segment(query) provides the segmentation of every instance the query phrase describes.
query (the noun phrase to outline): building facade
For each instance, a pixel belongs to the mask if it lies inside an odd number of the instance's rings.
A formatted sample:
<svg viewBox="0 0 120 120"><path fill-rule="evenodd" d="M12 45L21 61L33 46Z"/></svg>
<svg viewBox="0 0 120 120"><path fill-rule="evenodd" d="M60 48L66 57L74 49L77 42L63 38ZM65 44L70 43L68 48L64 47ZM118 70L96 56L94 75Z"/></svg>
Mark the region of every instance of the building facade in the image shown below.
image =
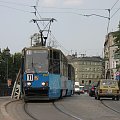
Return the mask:
<svg viewBox="0 0 120 120"><path fill-rule="evenodd" d="M115 52L117 48L118 47L114 45L114 41L115 37L114 39L113 34L112 32L110 33L109 33L106 37L104 45L104 53L105 67L105 78L109 78L114 79L116 78L116 75L117 69L116 69L118 64L120 63L118 56L115 55Z"/></svg>
<svg viewBox="0 0 120 120"><path fill-rule="evenodd" d="M69 59L68 57L70 64L72 64L75 69L75 81L77 81L81 84L80 85L88 86L94 84L100 80L102 77L103 79L103 59L100 57L95 56L91 57L78 57L72 56L70 57L69 55Z"/></svg>

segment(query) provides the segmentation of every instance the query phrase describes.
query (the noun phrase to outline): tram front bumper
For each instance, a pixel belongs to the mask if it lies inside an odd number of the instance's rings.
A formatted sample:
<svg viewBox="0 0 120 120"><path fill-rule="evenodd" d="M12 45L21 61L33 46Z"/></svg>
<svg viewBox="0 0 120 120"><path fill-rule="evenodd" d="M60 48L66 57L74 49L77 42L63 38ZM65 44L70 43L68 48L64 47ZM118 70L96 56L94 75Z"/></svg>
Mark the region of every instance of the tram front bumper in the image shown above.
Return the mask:
<svg viewBox="0 0 120 120"><path fill-rule="evenodd" d="M33 97L38 96L48 96L49 92L49 87L45 87L35 88L28 87L30 88L26 88L24 89L25 93L25 96L35 96Z"/></svg>

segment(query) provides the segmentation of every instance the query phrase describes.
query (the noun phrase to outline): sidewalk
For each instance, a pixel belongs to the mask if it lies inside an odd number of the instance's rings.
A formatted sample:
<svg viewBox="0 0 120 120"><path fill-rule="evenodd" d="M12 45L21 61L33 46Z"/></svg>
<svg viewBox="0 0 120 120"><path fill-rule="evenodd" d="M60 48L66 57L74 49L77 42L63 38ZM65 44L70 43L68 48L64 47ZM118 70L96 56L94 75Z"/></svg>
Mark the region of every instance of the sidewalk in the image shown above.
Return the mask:
<svg viewBox="0 0 120 120"><path fill-rule="evenodd" d="M1 113L1 108L4 103L8 101L12 101L11 100L10 96L3 96L5 97L0 96L0 120L4 120L4 117L2 113L4 112L2 111Z"/></svg>

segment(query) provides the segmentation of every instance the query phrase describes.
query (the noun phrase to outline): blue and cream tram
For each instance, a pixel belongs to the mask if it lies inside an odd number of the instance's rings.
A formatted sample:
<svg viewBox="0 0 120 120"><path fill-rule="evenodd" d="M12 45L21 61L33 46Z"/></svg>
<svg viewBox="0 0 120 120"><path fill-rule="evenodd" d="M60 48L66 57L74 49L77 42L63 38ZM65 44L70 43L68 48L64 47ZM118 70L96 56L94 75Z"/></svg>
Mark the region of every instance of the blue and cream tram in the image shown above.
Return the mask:
<svg viewBox="0 0 120 120"><path fill-rule="evenodd" d="M71 96L74 92L74 88L75 78L75 74L74 67L70 64L68 64L68 74L67 87L67 96Z"/></svg>
<svg viewBox="0 0 120 120"><path fill-rule="evenodd" d="M24 48L22 52L24 57L23 68L23 86L24 100L42 100L53 99L57 99L62 97L68 94L68 95L72 94L70 93L72 89L70 86L73 84L71 80L68 81L68 61L64 54L58 49L54 49L50 47L41 46L37 47L38 46L32 46L34 47ZM69 78L72 79L72 77ZM68 82L71 81L71 83Z"/></svg>

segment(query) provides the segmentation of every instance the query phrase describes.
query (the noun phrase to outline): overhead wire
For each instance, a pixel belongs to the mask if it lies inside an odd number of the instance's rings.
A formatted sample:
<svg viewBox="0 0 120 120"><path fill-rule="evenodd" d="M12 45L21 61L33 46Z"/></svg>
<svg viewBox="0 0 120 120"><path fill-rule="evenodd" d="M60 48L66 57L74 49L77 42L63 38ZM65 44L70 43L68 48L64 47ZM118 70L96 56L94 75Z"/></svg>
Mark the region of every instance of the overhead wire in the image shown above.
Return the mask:
<svg viewBox="0 0 120 120"><path fill-rule="evenodd" d="M1 7L5 7L11 9L24 12L31 13L30 11L20 9L8 6L4 5L0 5Z"/></svg>
<svg viewBox="0 0 120 120"><path fill-rule="evenodd" d="M40 16L40 20L42 18L40 14L37 9L39 1L40 0L37 0L36 3L36 5L31 7L34 7L35 11L36 12L33 12L38 19L39 19ZM68 52L70 52L60 44L55 37L51 32L49 29L49 31L51 34L52 39L56 41L59 45L61 47ZM42 24L45 28L47 25L45 27L45 23L43 22ZM39 17L35 14L37 13L39 16ZM50 30L50 25L49 28ZM39 29L40 31L40 26ZM48 33L47 36L48 38Z"/></svg>
<svg viewBox="0 0 120 120"><path fill-rule="evenodd" d="M120 9L119 7L115 12L115 14L114 12L110 18L110 14L109 12L109 17L99 15L95 14L86 15L84 14L80 14L73 12L53 12L56 13L66 13L79 15L88 17L91 16L97 16L105 18L108 18L108 22L107 31L108 32L110 21L110 19L114 17L114 16ZM112 9L86 9L72 8L65 8L51 7L42 7L44 8L48 8L61 9L65 9L80 10L110 10L111 13L111 11L119 1L120 0L117 0L113 5L111 8ZM4 1L0 0L0 3L11 4L22 6L25 6L30 7L32 6L23 3L9 2ZM13 9L19 11L30 13L32 13L32 12L25 10L19 9L17 8L4 5L0 5L1 7L5 7L11 9ZM39 1L39 0L36 0L36 6L39 7L41 7L38 5ZM41 18L40 11L39 13L37 9L36 11L40 18ZM52 11L51 13L53 13ZM44 23L43 24L44 26Z"/></svg>
<svg viewBox="0 0 120 120"><path fill-rule="evenodd" d="M109 10L108 8L109 16L107 28L107 35L109 31L110 22L111 18L115 15L120 8L111 16L111 11L119 1L120 0L117 0Z"/></svg>
<svg viewBox="0 0 120 120"><path fill-rule="evenodd" d="M79 10L107 10L105 9L93 9L95 8L89 9L77 8L71 8L59 7L44 7L38 6L38 7L51 9L66 9Z"/></svg>
<svg viewBox="0 0 120 120"><path fill-rule="evenodd" d="M42 7L38 5L39 1L40 0L36 0L36 5L35 6L43 8L47 8L56 9L66 9L79 10L107 10L105 9L88 9L76 8L72 8L58 7ZM24 6L31 7L31 6L25 3L21 3L13 2L9 2L0 0L0 3L11 4L17 5L20 6Z"/></svg>
<svg viewBox="0 0 120 120"><path fill-rule="evenodd" d="M104 16L96 14L90 14L86 15L83 15L87 17L92 16L96 16L105 18L109 19L109 17ZM80 13L80 15L81 15L81 14Z"/></svg>
<svg viewBox="0 0 120 120"><path fill-rule="evenodd" d="M17 5L20 6L25 6L29 7L31 6L26 4L14 2L8 2L0 0L0 3L11 4Z"/></svg>
<svg viewBox="0 0 120 120"><path fill-rule="evenodd" d="M116 4L117 4L119 0L117 0L113 5L110 10L112 10Z"/></svg>
<svg viewBox="0 0 120 120"><path fill-rule="evenodd" d="M117 0L111 8L110 11L114 8L114 6L120 1L118 0ZM118 9L117 10L117 11L113 13L111 17L110 16L110 20L120 9L120 8Z"/></svg>
<svg viewBox="0 0 120 120"><path fill-rule="evenodd" d="M112 14L111 18L113 18L113 17L120 9L119 7L117 10L117 11Z"/></svg>

